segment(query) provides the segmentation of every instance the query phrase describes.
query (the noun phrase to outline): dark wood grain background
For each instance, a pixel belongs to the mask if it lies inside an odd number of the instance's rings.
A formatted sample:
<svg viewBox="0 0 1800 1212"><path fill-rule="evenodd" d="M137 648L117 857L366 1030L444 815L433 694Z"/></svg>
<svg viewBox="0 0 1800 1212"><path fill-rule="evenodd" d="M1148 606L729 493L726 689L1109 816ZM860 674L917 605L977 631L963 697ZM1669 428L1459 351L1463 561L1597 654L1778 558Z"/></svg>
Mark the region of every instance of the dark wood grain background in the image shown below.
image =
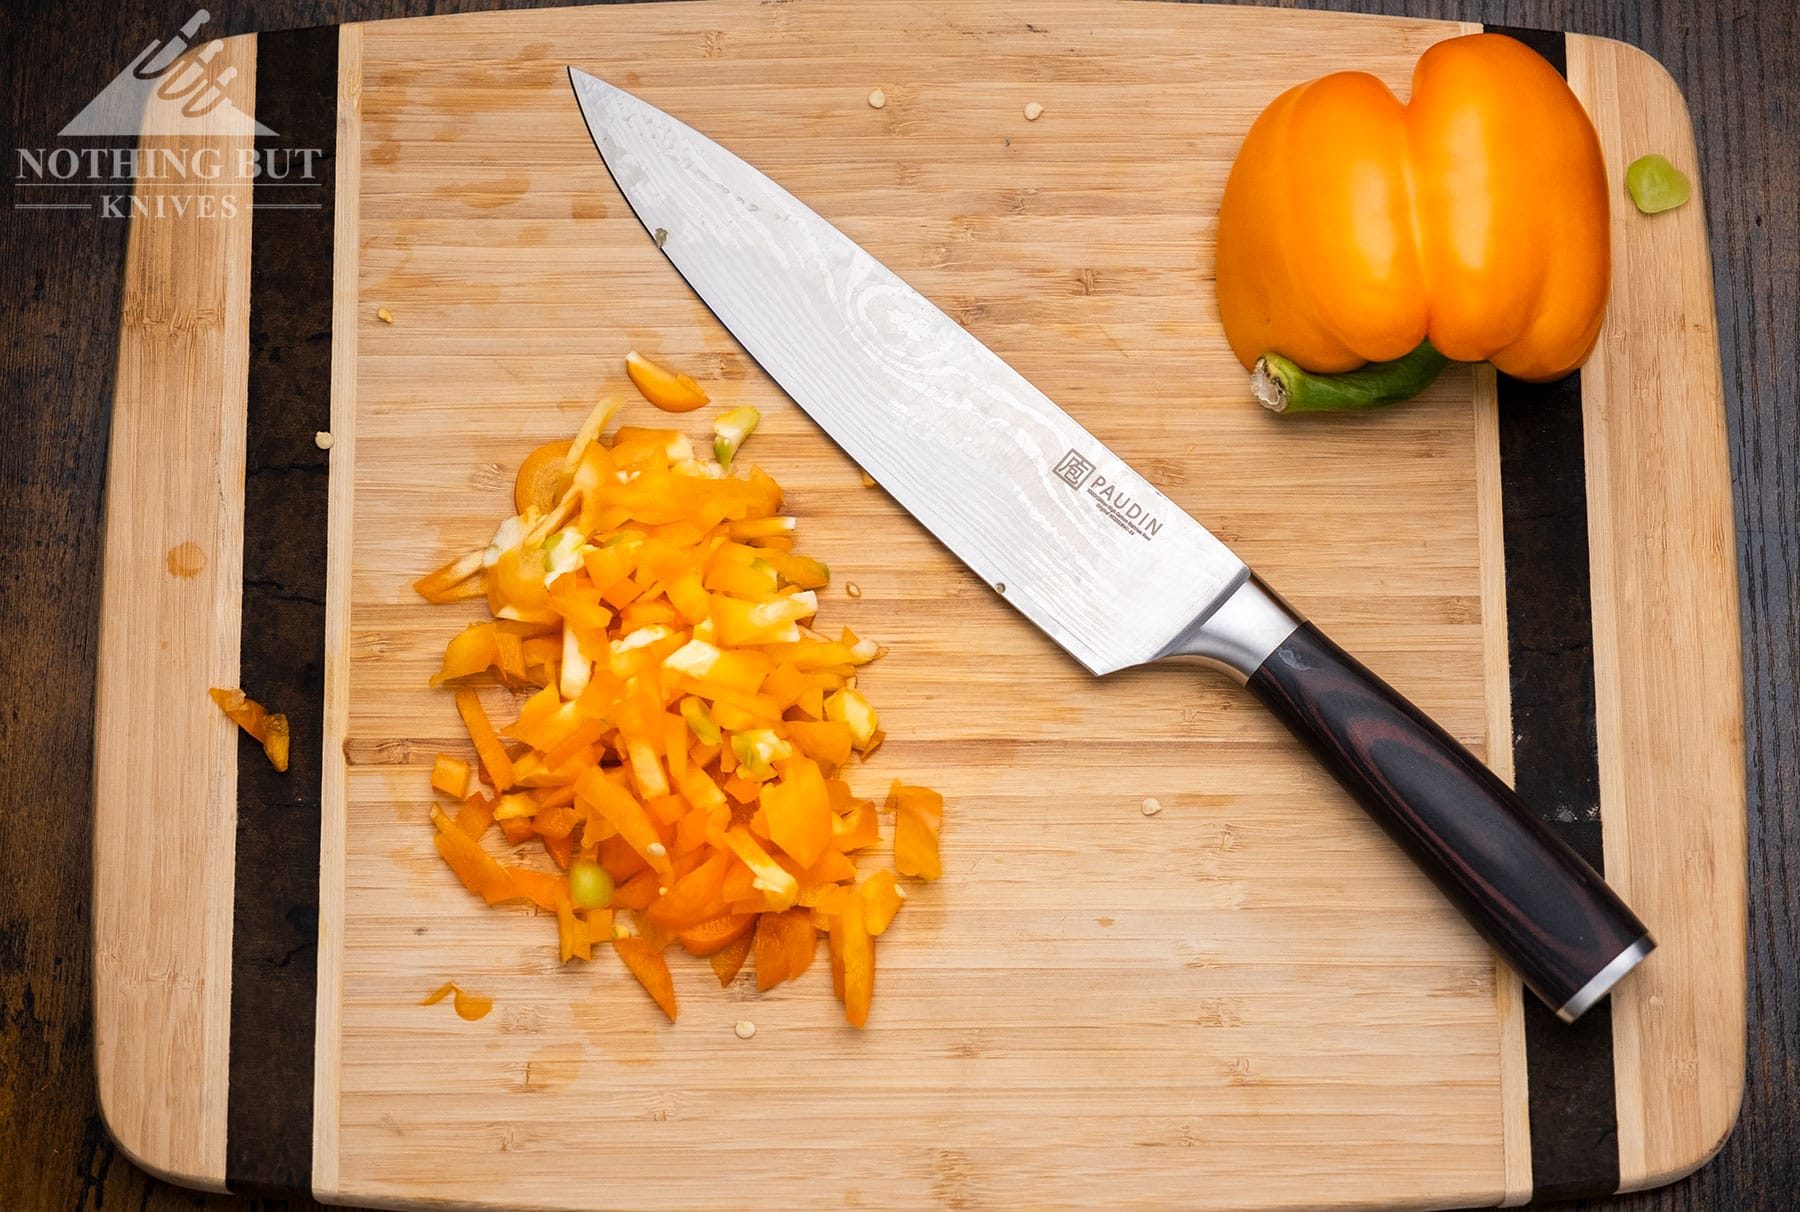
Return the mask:
<svg viewBox="0 0 1800 1212"><path fill-rule="evenodd" d="M90 1013L90 773L103 485L126 224L55 212L14 210L11 164L0 178L0 316L0 828L0 1209L224 1209L287 1206L186 1192L145 1176L112 1147L95 1106ZM1791 0L1389 0L1315 0L1316 6L1567 30L1627 39L1661 58L1684 88L1696 124L1718 303L1740 550L1750 798L1750 1023L1747 1094L1740 1124L1718 1159L1679 1185L1593 1206L1639 1210L1790 1210L1800 1201L1800 667L1800 321L1800 7ZM112 0L79 4L7 0L0 13L6 65L0 149L43 145L150 39L177 28L202 0ZM203 0L214 19L207 31L233 33L516 5L405 0Z"/></svg>

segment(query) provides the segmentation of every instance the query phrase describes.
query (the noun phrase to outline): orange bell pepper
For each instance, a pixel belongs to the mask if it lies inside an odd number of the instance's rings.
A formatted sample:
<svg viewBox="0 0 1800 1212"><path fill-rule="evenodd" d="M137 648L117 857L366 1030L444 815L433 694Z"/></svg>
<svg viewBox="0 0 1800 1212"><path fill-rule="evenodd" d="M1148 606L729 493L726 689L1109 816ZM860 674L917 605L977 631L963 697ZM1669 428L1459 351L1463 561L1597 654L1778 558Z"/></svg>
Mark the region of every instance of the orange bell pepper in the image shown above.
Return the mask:
<svg viewBox="0 0 1800 1212"><path fill-rule="evenodd" d="M1242 145L1224 191L1218 222L1216 283L1221 319L1233 350L1248 369L1269 353L1316 374L1346 373L1367 363L1404 362L1417 351L1436 350L1390 375L1382 390L1419 390L1446 360L1492 362L1500 371L1535 382L1560 378L1583 362L1596 341L1608 296L1610 265L1608 185L1597 136L1581 104L1557 72L1538 53L1503 35L1484 33L1441 41L1425 51L1414 69L1410 102L1403 104L1371 74L1342 71L1287 90L1262 113ZM1331 407L1360 407L1378 400L1348 401L1321 394ZM1288 406L1307 407L1303 379Z"/></svg>

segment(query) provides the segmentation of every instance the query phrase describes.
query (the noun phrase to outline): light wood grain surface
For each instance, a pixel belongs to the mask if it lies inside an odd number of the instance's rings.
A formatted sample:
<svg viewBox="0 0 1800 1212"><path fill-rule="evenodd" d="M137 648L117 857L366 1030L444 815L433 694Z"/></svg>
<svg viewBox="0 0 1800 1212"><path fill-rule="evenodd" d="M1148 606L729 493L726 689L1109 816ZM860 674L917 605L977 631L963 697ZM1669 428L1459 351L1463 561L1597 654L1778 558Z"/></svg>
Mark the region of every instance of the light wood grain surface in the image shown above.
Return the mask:
<svg viewBox="0 0 1800 1212"><path fill-rule="evenodd" d="M1688 206L1650 218L1617 204L1613 224L1614 282L1607 327L1584 373L1600 771L1608 878L1631 900L1659 940L1658 960L1614 997L1621 1172L1628 1187L1653 1186L1688 1172L1715 1152L1736 1120L1743 1087L1746 908L1739 874L1745 869L1742 677L1737 633L1737 567L1718 341L1702 205L1698 197ZM1659 63L1634 47L1601 39L1571 38L1569 79L1594 116L1617 193L1622 193L1623 167L1642 154L1658 151L1691 176L1698 173L1692 131L1681 93Z"/></svg>
<svg viewBox="0 0 1800 1212"><path fill-rule="evenodd" d="M348 727L350 643L350 559L354 529L359 331L362 41L362 26L350 23L339 30L333 297L331 493L328 514L328 551L323 732L325 736L321 804L319 943L322 958L319 965L313 1101L314 1122L313 1188L321 1194L338 1190L342 950L345 902L343 895L347 810L347 748L343 741Z"/></svg>
<svg viewBox="0 0 1800 1212"><path fill-rule="evenodd" d="M197 202L180 179L142 182L137 193L153 220L134 224L126 262L108 479L94 751L94 1035L100 1105L115 1139L142 1166L190 1186L224 1188L237 750L237 730L207 697L209 686L235 687L239 652L251 211L249 182L227 180L212 197L236 217L178 218L157 208ZM234 111L227 104L201 119L190 136L145 138L144 144L185 155L207 146L232 155L250 140L217 132ZM214 69L237 68L230 99L247 114L254 111L255 38L227 41Z"/></svg>
<svg viewBox="0 0 1800 1212"><path fill-rule="evenodd" d="M1440 1203L1497 1203L1519 1179L1507 1145L1500 1023L1514 1013L1485 948L1336 787L1238 689L1198 672L1160 668L1093 682L938 548L771 387L666 266L612 187L571 102L561 67L571 62L661 105L769 171L964 322L1469 744L1485 749L1493 716L1475 475L1477 411L1470 374L1454 374L1422 405L1352 424L1287 424L1255 409L1217 329L1210 280L1212 216L1238 136L1285 86L1354 60L1404 89L1417 52L1459 25L1072 3L1048 19L1006 3L934 7L806 3L474 16L363 29L356 410L342 947L323 956L342 965L334 1198L689 1207L715 1204L1269 1206L1377 1203L1410 1191ZM876 1006L866 1033L845 1028L822 975L764 997L718 989L702 963L677 963L682 1022L669 1028L610 957L558 971L550 923L474 902L428 848L426 762L463 744L447 696L424 688L443 643L475 610L421 607L407 581L486 537L508 507L511 470L534 443L572 431L599 390L627 391L619 359L631 345L702 377L720 407L753 402L766 418L748 453L789 487L804 546L835 569L821 618L876 636L893 650L864 680L893 735L857 781L875 789L897 774L943 788L950 803L943 882L917 894L882 944ZM413 1003L449 978L497 999L481 1024ZM1289 50L1250 72L1238 48L1253 36ZM626 421L661 420L638 400Z"/></svg>

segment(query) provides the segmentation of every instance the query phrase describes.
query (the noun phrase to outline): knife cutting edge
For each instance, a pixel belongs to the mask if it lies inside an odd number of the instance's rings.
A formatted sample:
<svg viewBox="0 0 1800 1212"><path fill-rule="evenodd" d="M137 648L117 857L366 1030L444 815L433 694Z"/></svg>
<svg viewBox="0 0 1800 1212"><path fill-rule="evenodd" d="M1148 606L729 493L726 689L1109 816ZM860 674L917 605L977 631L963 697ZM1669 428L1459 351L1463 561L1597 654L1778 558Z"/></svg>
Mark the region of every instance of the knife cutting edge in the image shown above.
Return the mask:
<svg viewBox="0 0 1800 1212"><path fill-rule="evenodd" d="M1646 928L1594 870L1549 831L1512 790L1439 726L1296 613L1221 542L942 311L760 171L660 110L571 66L570 79L593 141L621 192L676 269L752 357L837 444L992 588L1096 675L1172 657L1198 657L1247 685L1406 850L1533 991L1565 1021L1575 1021L1656 946Z"/></svg>

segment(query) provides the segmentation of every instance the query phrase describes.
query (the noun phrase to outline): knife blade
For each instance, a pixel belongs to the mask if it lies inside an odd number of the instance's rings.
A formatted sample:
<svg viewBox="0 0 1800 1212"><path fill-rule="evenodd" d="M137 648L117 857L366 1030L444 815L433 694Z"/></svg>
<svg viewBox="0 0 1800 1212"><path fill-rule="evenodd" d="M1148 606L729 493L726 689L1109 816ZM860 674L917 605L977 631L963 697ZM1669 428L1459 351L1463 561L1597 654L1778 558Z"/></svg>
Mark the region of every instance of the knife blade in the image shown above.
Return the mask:
<svg viewBox="0 0 1800 1212"><path fill-rule="evenodd" d="M750 355L830 437L952 552L1096 676L1169 657L1198 657L1244 682L1390 832L1547 1005L1572 1022L1651 952L1655 941L1619 897L1492 773L1430 719L1294 612L1228 548L950 317L766 175L659 109L572 66L570 80L593 142L621 193L676 270Z"/></svg>

